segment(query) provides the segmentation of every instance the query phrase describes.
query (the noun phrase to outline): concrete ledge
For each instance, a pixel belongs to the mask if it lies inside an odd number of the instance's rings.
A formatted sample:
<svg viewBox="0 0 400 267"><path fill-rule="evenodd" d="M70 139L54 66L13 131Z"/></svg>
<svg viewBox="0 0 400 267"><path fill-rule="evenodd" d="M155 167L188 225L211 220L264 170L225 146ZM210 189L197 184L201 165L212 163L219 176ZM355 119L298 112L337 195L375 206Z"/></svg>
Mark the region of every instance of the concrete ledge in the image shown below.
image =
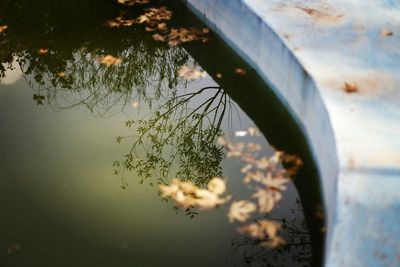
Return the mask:
<svg viewBox="0 0 400 267"><path fill-rule="evenodd" d="M304 1L282 0L187 0L188 5L257 70L291 112L304 131L319 169L328 218L328 230L325 261L325 266L398 266L400 259L400 190L400 2L396 0L308 0ZM351 87L355 92L346 91L346 82Z"/></svg>

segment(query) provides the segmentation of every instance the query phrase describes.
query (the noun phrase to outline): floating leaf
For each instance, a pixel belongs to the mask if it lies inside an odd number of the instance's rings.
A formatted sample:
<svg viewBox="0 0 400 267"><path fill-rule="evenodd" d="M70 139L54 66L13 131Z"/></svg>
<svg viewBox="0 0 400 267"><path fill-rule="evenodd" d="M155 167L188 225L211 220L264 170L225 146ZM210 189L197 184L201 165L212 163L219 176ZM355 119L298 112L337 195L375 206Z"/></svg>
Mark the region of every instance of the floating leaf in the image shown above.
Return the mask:
<svg viewBox="0 0 400 267"><path fill-rule="evenodd" d="M40 48L38 51L39 54L44 55L42 54L47 54L49 51L49 49L47 48Z"/></svg>
<svg viewBox="0 0 400 267"><path fill-rule="evenodd" d="M183 77L190 81L202 78L207 76L206 72L197 70L193 68L188 67L187 65L182 65L178 71L178 75L181 77Z"/></svg>
<svg viewBox="0 0 400 267"><path fill-rule="evenodd" d="M109 20L104 23L104 25L110 28L128 27L133 25L136 21L135 19L126 19L121 15L116 18L112 20Z"/></svg>
<svg viewBox="0 0 400 267"><path fill-rule="evenodd" d="M234 72L236 75L241 76L243 77L246 73L246 71L245 70L240 68L236 68L234 71Z"/></svg>
<svg viewBox="0 0 400 267"><path fill-rule="evenodd" d="M243 222L249 219L251 214L255 211L256 211L257 207L254 203L244 200L241 201L233 202L230 208L228 215L229 221L232 222L235 220L237 220L241 222Z"/></svg>
<svg viewBox="0 0 400 267"><path fill-rule="evenodd" d="M118 3L124 5L128 6L141 5L149 3L149 0L118 0Z"/></svg>
<svg viewBox="0 0 400 267"><path fill-rule="evenodd" d="M8 27L7 25L0 25L0 33L4 32Z"/></svg>
<svg viewBox="0 0 400 267"><path fill-rule="evenodd" d="M111 55L107 55L99 58L100 63L106 65L108 67L112 66L113 65L118 65L122 63L122 59L115 57Z"/></svg>

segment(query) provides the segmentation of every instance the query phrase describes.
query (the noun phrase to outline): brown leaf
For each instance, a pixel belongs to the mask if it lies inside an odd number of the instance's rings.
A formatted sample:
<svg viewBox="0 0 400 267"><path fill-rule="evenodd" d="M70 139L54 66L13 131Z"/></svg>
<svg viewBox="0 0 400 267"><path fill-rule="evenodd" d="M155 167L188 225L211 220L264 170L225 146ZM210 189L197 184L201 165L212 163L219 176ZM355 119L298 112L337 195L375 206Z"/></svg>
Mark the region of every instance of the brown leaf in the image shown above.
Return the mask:
<svg viewBox="0 0 400 267"><path fill-rule="evenodd" d="M49 51L49 49L47 48L40 48L38 51L39 54L44 55L42 54L47 54Z"/></svg>
<svg viewBox="0 0 400 267"><path fill-rule="evenodd" d="M358 87L356 83L350 83L346 82L345 81L344 86L343 88L345 92L349 93L353 93L358 92Z"/></svg>
<svg viewBox="0 0 400 267"><path fill-rule="evenodd" d="M129 6L140 5L149 3L149 0L118 0L118 3L124 5Z"/></svg>
<svg viewBox="0 0 400 267"><path fill-rule="evenodd" d="M246 71L245 70L240 68L236 68L234 71L235 74L240 76L244 76L246 73Z"/></svg>
<svg viewBox="0 0 400 267"><path fill-rule="evenodd" d="M383 37L384 36L392 36L393 35L393 31L386 29L382 29L381 33Z"/></svg>
<svg viewBox="0 0 400 267"><path fill-rule="evenodd" d="M4 32L8 27L7 25L0 25L0 33Z"/></svg>
<svg viewBox="0 0 400 267"><path fill-rule="evenodd" d="M121 64L122 60L122 59L115 57L111 55L107 55L99 58L101 64L103 64L109 67L113 65L117 65Z"/></svg>

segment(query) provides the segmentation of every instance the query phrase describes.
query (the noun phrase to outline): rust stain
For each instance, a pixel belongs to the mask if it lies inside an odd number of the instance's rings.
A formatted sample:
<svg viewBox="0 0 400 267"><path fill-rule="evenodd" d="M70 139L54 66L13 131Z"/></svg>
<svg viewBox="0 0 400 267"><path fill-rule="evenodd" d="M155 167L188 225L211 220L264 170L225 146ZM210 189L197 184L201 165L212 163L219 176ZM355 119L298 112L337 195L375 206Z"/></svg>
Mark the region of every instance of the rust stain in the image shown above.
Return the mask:
<svg viewBox="0 0 400 267"><path fill-rule="evenodd" d="M344 14L340 13L336 10L332 8L320 8L308 7L301 5L297 5L296 8L304 12L308 15L315 21L319 23L326 24L330 24L332 25L341 23L344 16Z"/></svg>

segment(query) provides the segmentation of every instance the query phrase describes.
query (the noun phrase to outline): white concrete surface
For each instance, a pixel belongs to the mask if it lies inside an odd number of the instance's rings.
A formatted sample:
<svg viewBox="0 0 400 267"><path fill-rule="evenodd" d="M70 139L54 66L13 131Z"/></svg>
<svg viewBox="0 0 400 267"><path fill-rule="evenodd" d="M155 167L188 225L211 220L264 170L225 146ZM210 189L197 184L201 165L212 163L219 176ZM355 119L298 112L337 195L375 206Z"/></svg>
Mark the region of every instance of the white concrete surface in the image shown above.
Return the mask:
<svg viewBox="0 0 400 267"><path fill-rule="evenodd" d="M400 46L400 0L200 0L186 0L190 7L213 28L257 70L271 86L299 122L306 134L321 175L324 196L328 213L328 234L326 248L325 266L400 266ZM352 93L346 92L345 83L355 85L357 91Z"/></svg>

